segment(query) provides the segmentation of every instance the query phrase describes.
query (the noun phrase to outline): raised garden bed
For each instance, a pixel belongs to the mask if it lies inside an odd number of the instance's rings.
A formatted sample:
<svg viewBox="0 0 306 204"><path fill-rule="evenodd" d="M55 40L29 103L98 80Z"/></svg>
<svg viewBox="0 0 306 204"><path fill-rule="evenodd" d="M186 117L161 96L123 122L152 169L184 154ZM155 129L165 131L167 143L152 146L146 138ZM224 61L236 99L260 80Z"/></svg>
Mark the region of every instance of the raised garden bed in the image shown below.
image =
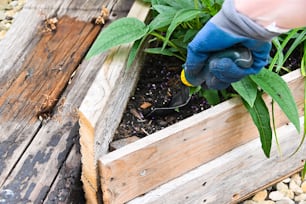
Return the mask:
<svg viewBox="0 0 306 204"><path fill-rule="evenodd" d="M253 167L247 164L250 159L257 164L256 169L266 169L265 163L266 159L258 145L258 132L245 108L238 97L229 100L147 136L115 151L109 153L109 144L113 139L126 105L136 84L142 65L143 57L139 55L132 69L126 70L127 55L131 45L127 45L112 50L88 92L80 108L80 130L82 150L83 174L83 183L85 183L86 198L92 202L99 202L103 194L103 203L123 203L148 192L157 187L168 182L172 183L171 192L162 187L155 191L154 203L167 202L182 202L181 198L187 194L182 194L174 188L183 184L184 176L188 176L189 171L201 165L200 170L211 165L215 168L207 168L207 175L217 178L219 174L239 175L238 172ZM267 183L272 183L297 171L302 165L301 159L306 150L302 148L299 154L281 163L289 168L285 170L277 168L273 169L273 174L267 176L265 171L251 171L254 175L253 179L258 179L257 183L247 188L240 187L234 188L225 195L222 201L227 202L236 201L259 190ZM303 78L298 70L284 76L285 81L289 84L299 109L299 115L303 114ZM288 125L288 120L279 108L275 107L276 126L286 130L287 134L280 136L283 141L290 140L290 136L298 135ZM145 20L149 10L148 6L136 1L129 15ZM202 200L208 202L220 201L213 193L216 189L205 189L205 194L212 195ZM284 154L293 152L297 146L288 142L284 142L281 147L285 149ZM278 155L274 152L269 160L272 164L278 160ZM222 193L227 184L221 183L217 192ZM227 169L227 159L233 162L234 168ZM174 199L166 196L158 198L160 194L166 195L169 191ZM193 192L197 186L190 185L188 190ZM267 104L271 103L270 97L265 97ZM226 169L226 171L216 171L216 167ZM202 199L202 192L198 192L198 199ZM238 179L234 177L233 180L225 180L231 182ZM244 177L245 183L251 182ZM258 148L252 149L254 143ZM181 176L178 180L169 181ZM300 141L298 136L295 141ZM249 158L246 154L250 151ZM207 186L204 181L203 186Z"/></svg>

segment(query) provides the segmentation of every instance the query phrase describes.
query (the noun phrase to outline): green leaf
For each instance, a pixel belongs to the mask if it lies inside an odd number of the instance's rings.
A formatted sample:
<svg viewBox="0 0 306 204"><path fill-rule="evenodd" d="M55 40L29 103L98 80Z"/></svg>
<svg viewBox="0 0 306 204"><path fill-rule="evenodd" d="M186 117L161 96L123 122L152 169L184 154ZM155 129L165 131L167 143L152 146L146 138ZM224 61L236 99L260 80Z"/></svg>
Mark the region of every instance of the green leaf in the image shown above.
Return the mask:
<svg viewBox="0 0 306 204"><path fill-rule="evenodd" d="M304 162L304 167L302 171L302 180L304 180L306 175L306 159Z"/></svg>
<svg viewBox="0 0 306 204"><path fill-rule="evenodd" d="M256 99L257 93L257 85L248 77L246 77L241 80L237 82L231 84L235 91L248 103L250 107L253 107L254 104Z"/></svg>
<svg viewBox="0 0 306 204"><path fill-rule="evenodd" d="M180 9L176 14L173 20L168 28L166 35L166 38L163 45L163 49L167 45L170 38L172 34L178 25L184 22L187 22L194 19L203 12L201 10L191 9Z"/></svg>
<svg viewBox="0 0 306 204"><path fill-rule="evenodd" d="M269 111L265 103L262 98L261 94L257 94L257 96L253 107L249 106L247 102L243 100L243 103L249 112L252 118L254 123L259 131L262 148L267 158L268 157L269 159L270 155L271 148L272 142L272 130L270 124L270 120Z"/></svg>
<svg viewBox="0 0 306 204"><path fill-rule="evenodd" d="M159 14L174 13L176 12L176 9L172 7L163 5L154 5L152 6L154 10L156 10Z"/></svg>
<svg viewBox="0 0 306 204"><path fill-rule="evenodd" d="M194 8L194 5L193 0L176 0L174 1L167 1L168 4L173 7L177 9L188 8Z"/></svg>
<svg viewBox="0 0 306 204"><path fill-rule="evenodd" d="M158 30L159 29L167 26L170 25L173 20L174 16L175 18L175 10L174 12L164 13L158 15L153 19L149 25L150 31L150 32L154 30Z"/></svg>
<svg viewBox="0 0 306 204"><path fill-rule="evenodd" d="M217 90L214 90L210 89L206 90L202 89L201 94L206 100L207 100L208 104L212 105L216 105L220 103L220 98Z"/></svg>
<svg viewBox="0 0 306 204"><path fill-rule="evenodd" d="M141 38L147 34L149 28L141 21L135 18L129 17L125 18L122 18L113 22L101 32L86 56L86 60L94 56L115 46L116 46L127 43L133 42Z"/></svg>
<svg viewBox="0 0 306 204"><path fill-rule="evenodd" d="M167 56L174 56L174 53L167 49L155 48L149 48L145 49L146 54L147 53L154 54L159 54Z"/></svg>
<svg viewBox="0 0 306 204"><path fill-rule="evenodd" d="M192 40L199 31L200 30L195 30L189 29L185 34L183 42L188 43Z"/></svg>
<svg viewBox="0 0 306 204"><path fill-rule="evenodd" d="M127 68L131 68L130 67L133 63L139 50L139 48L140 48L143 41L144 40L138 39L140 40L135 41L130 51L128 58L127 64Z"/></svg>
<svg viewBox="0 0 306 204"><path fill-rule="evenodd" d="M298 110L296 104L289 88L284 80L277 74L264 68L258 73L258 74L249 76L251 79L268 94L272 97L274 101L276 101L282 110L288 118L293 124L296 128L299 133L300 131L300 123L299 119Z"/></svg>

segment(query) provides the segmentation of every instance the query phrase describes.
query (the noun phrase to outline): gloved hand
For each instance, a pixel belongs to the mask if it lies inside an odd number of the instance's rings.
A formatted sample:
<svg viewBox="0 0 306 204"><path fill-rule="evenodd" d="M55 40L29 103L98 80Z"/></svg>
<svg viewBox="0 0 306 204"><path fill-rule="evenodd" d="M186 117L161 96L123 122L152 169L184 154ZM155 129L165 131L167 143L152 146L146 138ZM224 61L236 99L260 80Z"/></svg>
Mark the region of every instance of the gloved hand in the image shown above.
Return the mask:
<svg viewBox="0 0 306 204"><path fill-rule="evenodd" d="M189 43L187 53L187 59L181 77L183 83L189 86L197 86L206 83L207 88L216 89L225 89L233 82L239 81L239 80L248 75L258 73L268 62L269 54L271 47L271 39L280 34L278 33L270 32L247 17L237 12L234 6L234 0L225 0L221 10L212 18L206 24L199 32L193 40ZM245 69L238 66L229 58L224 58L213 60L209 63L209 66L204 66L212 52L220 51L238 44L247 48L252 52L254 63L250 68Z"/></svg>

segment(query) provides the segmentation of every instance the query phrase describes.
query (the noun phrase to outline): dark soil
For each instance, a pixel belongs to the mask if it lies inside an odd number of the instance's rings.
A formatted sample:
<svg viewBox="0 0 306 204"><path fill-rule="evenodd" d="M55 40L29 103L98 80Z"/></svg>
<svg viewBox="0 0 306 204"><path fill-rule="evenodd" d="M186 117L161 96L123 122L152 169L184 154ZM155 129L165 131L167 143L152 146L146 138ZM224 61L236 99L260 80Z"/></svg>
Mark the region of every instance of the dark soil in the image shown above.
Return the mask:
<svg viewBox="0 0 306 204"><path fill-rule="evenodd" d="M183 62L178 60L179 59L158 55L148 55L145 59L140 78L135 91L128 103L120 124L114 136L114 141L132 136L136 136L141 138L146 136L202 111L209 108L210 106L204 98L197 95L193 95L188 105L178 109L178 111L166 112L162 115L154 115L150 117L144 117L155 107L167 107L169 104L172 98L183 86L180 80L180 74ZM294 70L300 67L301 52L297 49L284 65L284 66L290 70ZM281 71L281 74L286 74L286 71ZM273 49L271 54L273 57Z"/></svg>
<svg viewBox="0 0 306 204"><path fill-rule="evenodd" d="M130 98L120 124L116 132L114 140L116 140L132 136L136 136L141 138L146 136L155 132L202 111L210 107L207 103L205 99L194 94L188 104L176 111L164 112L160 115L152 115L146 117L154 107L167 107L175 94L181 90L182 84L180 80L180 73L182 69L182 62L174 58L155 55L148 55L145 60L134 95Z"/></svg>

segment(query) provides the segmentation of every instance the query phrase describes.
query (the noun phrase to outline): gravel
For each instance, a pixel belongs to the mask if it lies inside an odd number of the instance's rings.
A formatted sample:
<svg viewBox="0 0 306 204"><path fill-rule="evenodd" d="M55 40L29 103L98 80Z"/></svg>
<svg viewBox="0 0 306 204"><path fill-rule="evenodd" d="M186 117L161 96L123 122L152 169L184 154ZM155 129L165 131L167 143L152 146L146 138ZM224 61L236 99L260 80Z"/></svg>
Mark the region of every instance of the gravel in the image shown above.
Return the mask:
<svg viewBox="0 0 306 204"><path fill-rule="evenodd" d="M299 173L297 173L290 177L264 190L257 193L252 197L241 203L244 204L306 204L306 179L302 180L302 179Z"/></svg>
<svg viewBox="0 0 306 204"><path fill-rule="evenodd" d="M0 40L2 40L5 36L7 32L10 28L12 24L13 23L17 13L22 9L26 1L27 0L0 0Z"/></svg>

